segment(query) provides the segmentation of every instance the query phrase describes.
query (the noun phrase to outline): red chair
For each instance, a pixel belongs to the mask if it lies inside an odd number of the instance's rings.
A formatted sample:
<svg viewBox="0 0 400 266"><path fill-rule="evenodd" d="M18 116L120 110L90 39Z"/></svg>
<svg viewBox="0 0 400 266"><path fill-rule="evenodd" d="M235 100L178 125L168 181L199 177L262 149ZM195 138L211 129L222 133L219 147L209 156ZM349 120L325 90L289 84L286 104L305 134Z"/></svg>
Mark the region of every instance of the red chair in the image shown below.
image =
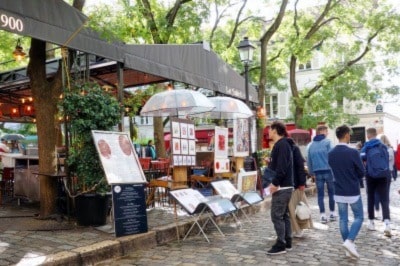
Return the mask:
<svg viewBox="0 0 400 266"><path fill-rule="evenodd" d="M151 169L150 168L152 158L150 157L140 157L139 160L141 166L143 170L143 171L147 171Z"/></svg>

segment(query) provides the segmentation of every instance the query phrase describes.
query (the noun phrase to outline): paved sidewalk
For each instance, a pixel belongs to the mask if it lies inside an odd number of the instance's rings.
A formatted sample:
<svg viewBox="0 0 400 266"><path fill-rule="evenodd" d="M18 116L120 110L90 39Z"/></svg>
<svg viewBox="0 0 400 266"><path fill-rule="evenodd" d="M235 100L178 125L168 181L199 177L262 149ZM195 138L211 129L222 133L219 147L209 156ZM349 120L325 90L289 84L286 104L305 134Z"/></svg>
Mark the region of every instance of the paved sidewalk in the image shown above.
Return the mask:
<svg viewBox="0 0 400 266"><path fill-rule="evenodd" d="M400 225L400 196L397 192L400 186L400 180L392 183L391 192L391 214L396 230L391 231L394 235L390 238L383 236L383 221L375 221L377 231L367 231L366 227L367 217L356 241L357 248L361 256L360 260L347 258L341 246L342 242L338 227L338 221L330 222L326 225L319 223L319 213L316 195L308 197L312 207L315 229L305 231L304 238L294 238L293 249L285 254L272 256L266 255L266 251L270 248L275 241L275 235L270 218L269 211L256 213L250 218L255 222L251 224L244 224L242 229L232 227L228 224L221 226L226 237L222 237L215 229L209 233L211 243L207 243L201 235L191 237L183 242L174 241L167 244L143 251L132 251L129 255L122 258L109 260L96 264L97 266L112 265L227 265L364 265L400 265L400 229L395 225ZM362 189L365 214L366 207L365 189ZM381 213L377 214L381 217Z"/></svg>
<svg viewBox="0 0 400 266"><path fill-rule="evenodd" d="M312 205L315 229L306 231L304 239L295 240L294 249L285 255L269 257L265 251L274 243L274 233L268 212L270 199L265 200L257 206L257 212L250 215L254 224L244 223L242 229L236 228L234 224L224 223L221 228L226 237L221 237L215 229L208 233L211 242L209 243L201 236L190 237L183 242L177 242L177 231L172 208L157 208L148 211L149 233L117 238L112 234L89 227L79 227L73 221L39 220L34 218L38 211L37 206L24 204L22 208L6 202L0 209L0 265L95 265L160 265L222 265L241 264L267 265L282 264L326 264L330 265L351 264L355 261L344 258L338 228L338 221L324 225L318 223L318 209L315 195L308 197ZM400 230L394 230L392 238L383 237L383 224L377 220L377 232L368 232L364 226L356 242L362 259L357 263L368 265L400 265ZM400 179L392 184L391 203L392 220L400 226L400 196L396 193L400 186ZM188 228L189 217L181 215L178 223L181 237ZM366 202L364 196L364 209L366 209Z"/></svg>

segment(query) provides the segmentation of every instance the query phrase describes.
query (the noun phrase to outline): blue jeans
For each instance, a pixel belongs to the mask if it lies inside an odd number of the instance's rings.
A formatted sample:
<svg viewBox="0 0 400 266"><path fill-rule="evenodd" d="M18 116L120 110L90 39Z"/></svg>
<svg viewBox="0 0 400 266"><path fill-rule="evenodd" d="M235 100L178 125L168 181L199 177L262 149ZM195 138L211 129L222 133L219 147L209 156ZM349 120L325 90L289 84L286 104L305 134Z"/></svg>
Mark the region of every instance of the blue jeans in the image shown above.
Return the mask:
<svg viewBox="0 0 400 266"><path fill-rule="evenodd" d="M331 212L334 212L335 208L334 195L334 189L333 176L332 172L327 172L323 173L315 173L316 179L316 183L318 195L318 202L320 213L325 213L324 196L324 192L325 182L327 185L328 194L329 200L329 208Z"/></svg>
<svg viewBox="0 0 400 266"><path fill-rule="evenodd" d="M354 241L358 234L362 226L363 221L364 217L363 210L363 206L361 196L360 197L356 202L351 204L345 203L337 203L338 207L339 217L339 223L340 231L343 241L347 239ZM354 216L354 220L349 229L348 224L348 206L349 204Z"/></svg>
<svg viewBox="0 0 400 266"><path fill-rule="evenodd" d="M279 190L272 194L271 209L271 218L278 238L278 242L286 243L286 240L291 240L292 235L289 212L288 206L293 190L294 189L282 189L284 190Z"/></svg>

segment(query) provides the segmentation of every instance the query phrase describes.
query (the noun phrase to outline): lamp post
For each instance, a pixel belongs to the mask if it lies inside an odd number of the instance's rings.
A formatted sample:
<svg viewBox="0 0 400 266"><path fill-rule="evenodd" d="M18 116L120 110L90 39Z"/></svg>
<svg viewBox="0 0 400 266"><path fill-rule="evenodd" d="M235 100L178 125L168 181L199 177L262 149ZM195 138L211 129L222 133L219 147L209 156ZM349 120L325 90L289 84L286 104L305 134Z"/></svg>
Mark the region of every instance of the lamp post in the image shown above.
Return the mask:
<svg viewBox="0 0 400 266"><path fill-rule="evenodd" d="M245 99L247 106L251 109L249 98L249 94L248 77L249 64L252 62L253 54L254 51L256 47L249 41L248 37L244 37L240 42L238 46L237 47L239 51L240 58L244 65L245 89ZM251 116L248 120L249 136L249 151L251 156L252 150L252 143L251 139L252 133L251 135L252 125L252 119Z"/></svg>

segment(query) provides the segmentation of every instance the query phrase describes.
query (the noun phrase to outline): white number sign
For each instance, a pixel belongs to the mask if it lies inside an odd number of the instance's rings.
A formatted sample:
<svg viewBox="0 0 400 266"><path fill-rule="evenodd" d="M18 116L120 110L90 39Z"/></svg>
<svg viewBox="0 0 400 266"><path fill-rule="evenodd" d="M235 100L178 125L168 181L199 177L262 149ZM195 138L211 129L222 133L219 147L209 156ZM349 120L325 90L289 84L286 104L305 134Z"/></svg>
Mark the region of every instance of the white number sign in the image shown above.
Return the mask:
<svg viewBox="0 0 400 266"><path fill-rule="evenodd" d="M22 32L24 28L24 25L22 20L14 17L13 16L9 16L5 14L0 14L0 19L1 27L6 28L8 28L14 31Z"/></svg>

